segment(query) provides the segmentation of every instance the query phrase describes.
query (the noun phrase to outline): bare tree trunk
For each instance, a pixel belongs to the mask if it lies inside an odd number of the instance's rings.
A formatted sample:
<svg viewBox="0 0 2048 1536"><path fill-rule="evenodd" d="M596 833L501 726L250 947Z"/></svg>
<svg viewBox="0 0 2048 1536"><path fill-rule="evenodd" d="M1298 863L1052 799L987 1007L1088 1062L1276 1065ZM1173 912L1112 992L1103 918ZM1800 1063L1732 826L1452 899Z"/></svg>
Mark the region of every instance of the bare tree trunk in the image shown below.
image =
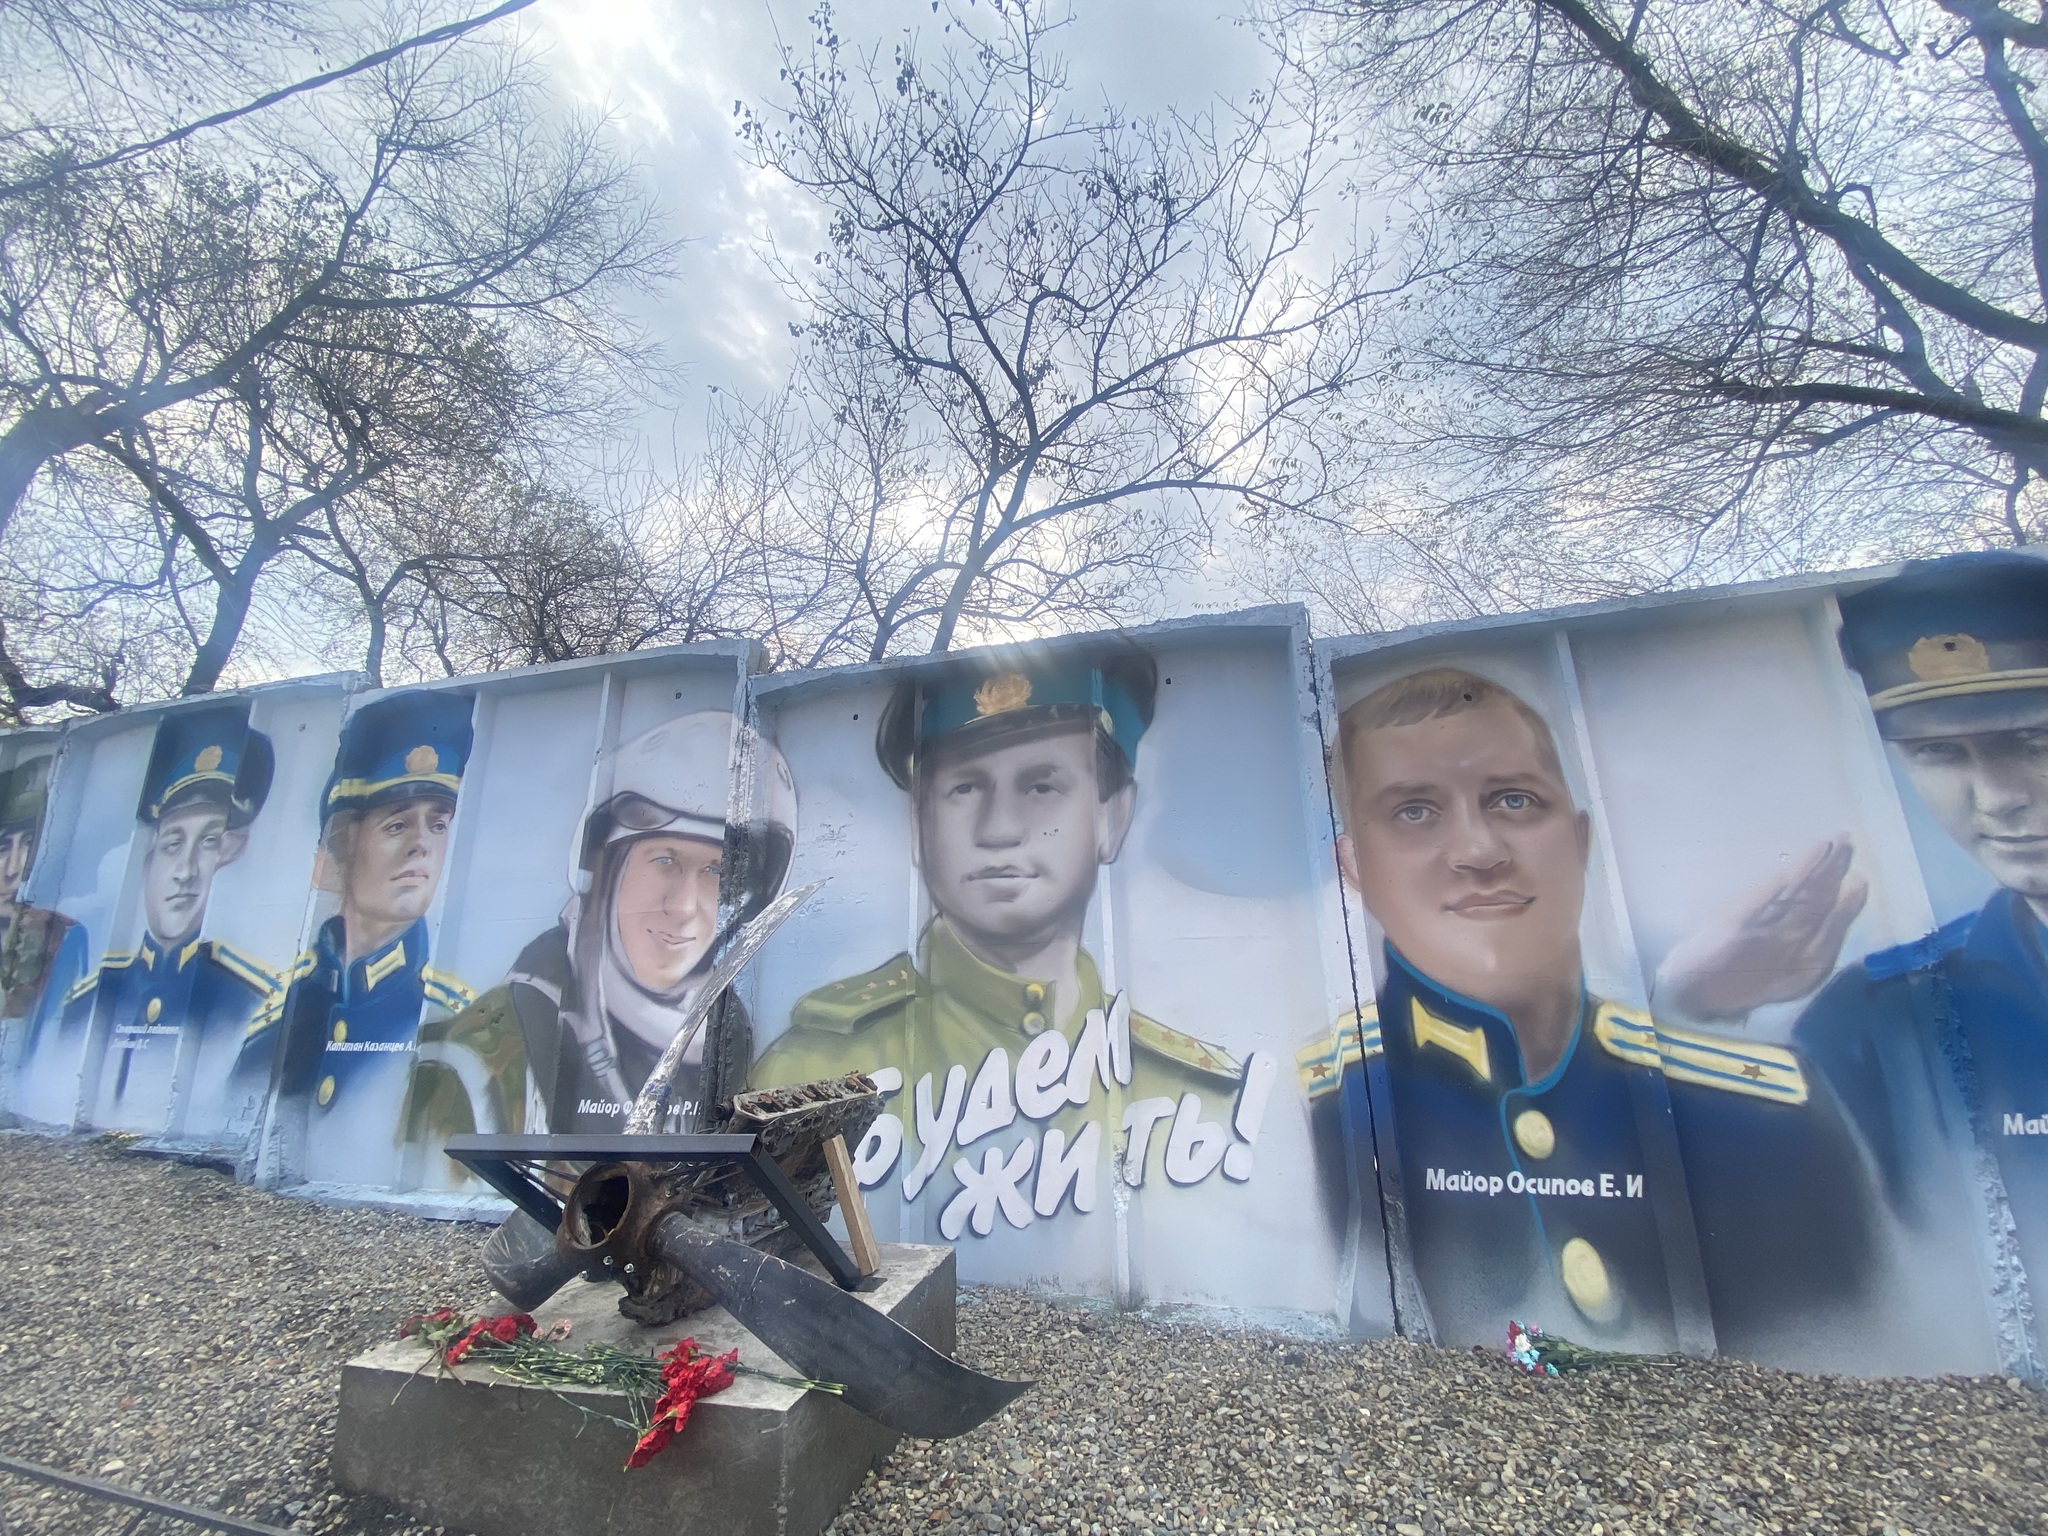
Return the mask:
<svg viewBox="0 0 2048 1536"><path fill-rule="evenodd" d="M220 678L240 639L250 611L255 580L269 557L255 558L246 555L234 570L232 581L216 582L214 614L206 637L197 650L181 690L183 696L190 697L211 692L218 686Z"/></svg>

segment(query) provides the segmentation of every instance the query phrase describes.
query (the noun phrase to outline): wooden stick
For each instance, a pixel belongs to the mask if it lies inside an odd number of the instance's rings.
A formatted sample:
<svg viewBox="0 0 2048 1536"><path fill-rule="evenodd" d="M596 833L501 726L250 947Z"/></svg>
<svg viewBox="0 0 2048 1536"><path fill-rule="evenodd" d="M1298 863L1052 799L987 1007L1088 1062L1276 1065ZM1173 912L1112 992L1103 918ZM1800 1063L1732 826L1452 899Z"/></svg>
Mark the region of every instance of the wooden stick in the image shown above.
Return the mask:
<svg viewBox="0 0 2048 1536"><path fill-rule="evenodd" d="M849 1237L849 1248L855 1265L863 1276L875 1275L880 1269L880 1254L844 1136L834 1136L823 1144L839 1207L843 1213Z"/></svg>

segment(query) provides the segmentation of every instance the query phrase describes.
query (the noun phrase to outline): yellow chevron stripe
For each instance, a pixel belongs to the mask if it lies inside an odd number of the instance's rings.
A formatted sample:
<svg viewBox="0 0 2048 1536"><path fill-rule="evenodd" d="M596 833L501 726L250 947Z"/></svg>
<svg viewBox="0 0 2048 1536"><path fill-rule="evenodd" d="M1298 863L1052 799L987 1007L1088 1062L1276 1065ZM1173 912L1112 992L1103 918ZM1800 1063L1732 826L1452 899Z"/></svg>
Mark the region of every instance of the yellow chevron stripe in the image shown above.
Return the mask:
<svg viewBox="0 0 2048 1536"><path fill-rule="evenodd" d="M266 995L279 989L282 979L276 972L222 941L213 941L211 948L213 958L232 973Z"/></svg>
<svg viewBox="0 0 2048 1536"><path fill-rule="evenodd" d="M431 995L437 988L454 1001L442 1003L453 1011L459 1011L474 1003L478 994L458 977L430 966L422 966L421 971L423 984Z"/></svg>
<svg viewBox="0 0 2048 1536"><path fill-rule="evenodd" d="M1381 1053L1382 1047L1376 1007L1369 1005L1366 1009L1346 1015L1338 1021L1330 1034L1307 1044L1296 1052L1297 1074L1305 1093L1313 1100L1336 1090L1345 1070Z"/></svg>
<svg viewBox="0 0 2048 1536"><path fill-rule="evenodd" d="M1595 1036L1608 1052L1635 1065L1654 1067L1676 1080L1791 1104L1806 1103L1810 1093L1797 1055L1781 1047L1740 1040L1716 1033L1658 1025L1647 1015L1602 1001L1595 1010Z"/></svg>

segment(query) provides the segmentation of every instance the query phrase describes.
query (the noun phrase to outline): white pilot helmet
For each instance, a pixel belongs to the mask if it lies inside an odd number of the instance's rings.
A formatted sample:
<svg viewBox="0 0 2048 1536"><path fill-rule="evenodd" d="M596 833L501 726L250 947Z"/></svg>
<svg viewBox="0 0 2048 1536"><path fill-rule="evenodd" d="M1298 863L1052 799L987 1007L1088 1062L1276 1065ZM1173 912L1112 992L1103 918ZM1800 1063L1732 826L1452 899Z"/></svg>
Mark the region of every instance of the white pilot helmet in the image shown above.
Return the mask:
<svg viewBox="0 0 2048 1536"><path fill-rule="evenodd" d="M743 921L774 898L788 873L796 835L796 795L787 763L777 748L724 710L705 710L675 717L622 744L612 756L609 795L587 815L580 840L579 871L587 881L609 844L665 831L725 844L736 865L729 882L732 917ZM727 832L736 771L749 771L753 788L751 812L735 837Z"/></svg>

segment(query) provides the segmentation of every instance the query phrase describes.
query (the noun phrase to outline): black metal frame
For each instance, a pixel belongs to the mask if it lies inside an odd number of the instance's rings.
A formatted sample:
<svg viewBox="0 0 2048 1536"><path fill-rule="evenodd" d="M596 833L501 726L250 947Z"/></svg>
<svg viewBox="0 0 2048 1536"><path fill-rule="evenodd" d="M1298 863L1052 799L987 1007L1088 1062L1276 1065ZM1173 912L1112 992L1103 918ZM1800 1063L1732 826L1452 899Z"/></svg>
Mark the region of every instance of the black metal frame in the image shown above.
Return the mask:
<svg viewBox="0 0 2048 1536"><path fill-rule="evenodd" d="M151 1514L233 1536L293 1536L282 1528L175 1501L156 1498L116 1485L0 1454L0 1472L51 1484L131 1508L137 1512L124 1529L124 1536L129 1536Z"/></svg>
<svg viewBox="0 0 2048 1536"><path fill-rule="evenodd" d="M597 1163L608 1162L727 1164L741 1167L843 1290L860 1290L870 1283L752 1133L720 1134L460 1135L450 1138L446 1152L551 1231L559 1226L563 1203L534 1176L527 1164L551 1162Z"/></svg>

